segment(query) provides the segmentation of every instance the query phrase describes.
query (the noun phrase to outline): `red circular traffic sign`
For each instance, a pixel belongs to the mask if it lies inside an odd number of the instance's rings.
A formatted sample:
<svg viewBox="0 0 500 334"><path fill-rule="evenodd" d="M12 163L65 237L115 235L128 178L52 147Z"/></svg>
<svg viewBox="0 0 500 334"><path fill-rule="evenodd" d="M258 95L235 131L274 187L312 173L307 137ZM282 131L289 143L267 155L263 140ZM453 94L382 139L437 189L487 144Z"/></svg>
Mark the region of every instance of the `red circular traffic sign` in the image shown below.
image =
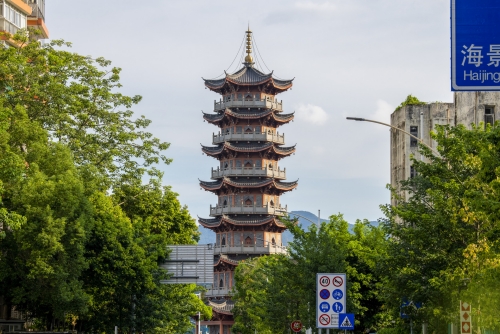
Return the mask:
<svg viewBox="0 0 500 334"><path fill-rule="evenodd" d="M320 324L325 326L330 324L330 316L329 316L326 314L322 314L321 316L320 314L319 320Z"/></svg>
<svg viewBox="0 0 500 334"><path fill-rule="evenodd" d="M322 276L319 280L320 283L323 287L327 287L330 283L330 278L327 276Z"/></svg>
<svg viewBox="0 0 500 334"><path fill-rule="evenodd" d="M303 326L301 322L299 321L301 320L296 320L291 323L291 327L292 331L296 332L300 332L301 331Z"/></svg>
<svg viewBox="0 0 500 334"><path fill-rule="evenodd" d="M335 276L332 281L332 284L337 287L339 287L343 285L343 278L339 276Z"/></svg>

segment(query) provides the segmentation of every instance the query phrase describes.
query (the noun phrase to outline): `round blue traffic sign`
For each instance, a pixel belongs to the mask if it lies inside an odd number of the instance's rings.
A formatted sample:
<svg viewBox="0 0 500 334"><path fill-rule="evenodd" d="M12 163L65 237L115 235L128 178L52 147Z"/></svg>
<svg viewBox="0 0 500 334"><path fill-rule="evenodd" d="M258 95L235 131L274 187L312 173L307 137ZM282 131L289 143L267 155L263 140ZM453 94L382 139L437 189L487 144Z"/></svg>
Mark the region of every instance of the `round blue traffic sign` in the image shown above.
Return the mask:
<svg viewBox="0 0 500 334"><path fill-rule="evenodd" d="M320 297L323 299L328 299L330 297L330 293L328 289L322 289L320 292Z"/></svg>
<svg viewBox="0 0 500 334"><path fill-rule="evenodd" d="M335 289L332 293L332 297L336 300L338 300L342 299L343 295L343 292L339 289Z"/></svg>
<svg viewBox="0 0 500 334"><path fill-rule="evenodd" d="M337 313L341 313L343 309L343 305L339 302L336 302L332 304L332 311L336 312Z"/></svg>
<svg viewBox="0 0 500 334"><path fill-rule="evenodd" d="M322 302L319 306L321 312L325 313L329 311L330 310L330 306L329 303L325 302Z"/></svg>

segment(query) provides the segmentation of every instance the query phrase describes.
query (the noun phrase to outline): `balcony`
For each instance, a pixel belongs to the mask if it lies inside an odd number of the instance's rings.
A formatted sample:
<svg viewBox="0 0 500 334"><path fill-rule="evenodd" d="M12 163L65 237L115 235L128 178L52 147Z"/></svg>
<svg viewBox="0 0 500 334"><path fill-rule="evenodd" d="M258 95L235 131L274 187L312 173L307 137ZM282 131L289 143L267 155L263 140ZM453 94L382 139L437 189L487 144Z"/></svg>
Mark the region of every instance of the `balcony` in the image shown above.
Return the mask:
<svg viewBox="0 0 500 334"><path fill-rule="evenodd" d="M279 111L283 111L283 105L282 101L280 102L276 101L272 101L265 99L259 100L261 99L255 99L253 100L248 100L222 101L214 101L214 111L216 112L221 110L225 110L227 108L256 108L273 109Z"/></svg>
<svg viewBox="0 0 500 334"><path fill-rule="evenodd" d="M260 132L254 132L252 133L230 133L222 134L224 133L213 134L213 139L212 143L215 145L229 141L254 141L273 142L277 144L285 144L285 138L284 134L279 134Z"/></svg>
<svg viewBox="0 0 500 334"><path fill-rule="evenodd" d="M219 288L215 287L215 288L208 289L205 293L205 297L219 297L230 296L231 294L231 289L226 287L221 287Z"/></svg>
<svg viewBox="0 0 500 334"><path fill-rule="evenodd" d="M244 205L236 206L221 206L217 205L214 207L210 206L210 216L215 217L225 214L252 214L275 215L282 215L287 211L287 207L283 208L269 205L270 204L264 205L258 205L254 204L249 206Z"/></svg>
<svg viewBox="0 0 500 334"><path fill-rule="evenodd" d="M265 254L265 255L272 254L287 254L287 248L276 244L267 243L269 244L266 246L257 246L256 244L250 245L241 244L240 246L216 245L213 251L220 254L256 254L260 255Z"/></svg>
<svg viewBox="0 0 500 334"><path fill-rule="evenodd" d="M280 169L270 169L267 167L257 167L253 167L237 168L232 168L220 169L219 166L216 170L212 168L211 178L216 179L224 177L269 177L277 179L286 179L286 168L282 170Z"/></svg>
<svg viewBox="0 0 500 334"><path fill-rule="evenodd" d="M42 34L38 37L44 39L49 38L49 32L45 24L45 0L28 0L28 3L32 10L31 16L30 14L27 21L28 26L37 30Z"/></svg>

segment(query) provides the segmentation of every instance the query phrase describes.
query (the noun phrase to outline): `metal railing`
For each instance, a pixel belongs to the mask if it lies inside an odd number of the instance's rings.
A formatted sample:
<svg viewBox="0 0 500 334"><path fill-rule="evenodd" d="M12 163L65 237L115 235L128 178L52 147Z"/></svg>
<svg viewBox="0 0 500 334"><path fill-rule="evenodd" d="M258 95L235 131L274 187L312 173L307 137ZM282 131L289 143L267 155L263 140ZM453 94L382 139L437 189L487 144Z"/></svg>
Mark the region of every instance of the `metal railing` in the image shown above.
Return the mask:
<svg viewBox="0 0 500 334"><path fill-rule="evenodd" d="M285 138L284 134L274 133L259 132L255 132L249 133L233 133L235 132L213 134L213 143L214 145L222 143L226 141L260 141L273 142L279 144L285 144Z"/></svg>
<svg viewBox="0 0 500 334"><path fill-rule="evenodd" d="M40 18L45 21L44 15L45 13L45 0L29 0L28 3L32 9L32 13L28 16L31 17Z"/></svg>
<svg viewBox="0 0 500 334"><path fill-rule="evenodd" d="M223 100L218 101L214 100L214 111L223 110L227 108L238 107L245 108L261 108L272 109L280 111L283 111L283 102L273 101L265 99L255 99L251 100L241 100L221 101Z"/></svg>
<svg viewBox="0 0 500 334"><path fill-rule="evenodd" d="M231 295L231 290L233 289L226 287L214 287L210 289L209 289L205 292L205 296L211 297L218 296L227 296Z"/></svg>
<svg viewBox="0 0 500 334"><path fill-rule="evenodd" d="M276 206L271 206L270 204L262 205L256 205L255 203L252 205L243 205L233 206L229 205L223 206L218 205L214 206L210 205L210 216L219 216L225 214L255 214L278 215L283 215L283 211L287 212L287 207L284 208Z"/></svg>
<svg viewBox="0 0 500 334"><path fill-rule="evenodd" d="M227 245L216 245L214 248L214 252L222 254L286 254L288 251L286 247L268 242L268 245L266 246L261 243L258 245L254 243L250 245L242 243L239 245L235 245L231 246Z"/></svg>
<svg viewBox="0 0 500 334"><path fill-rule="evenodd" d="M267 167L257 167L228 168L222 169L218 167L216 169L212 168L212 179L215 179L223 177L236 176L261 177L270 177L278 179L286 179L286 168L282 170L278 168L279 169L271 169Z"/></svg>

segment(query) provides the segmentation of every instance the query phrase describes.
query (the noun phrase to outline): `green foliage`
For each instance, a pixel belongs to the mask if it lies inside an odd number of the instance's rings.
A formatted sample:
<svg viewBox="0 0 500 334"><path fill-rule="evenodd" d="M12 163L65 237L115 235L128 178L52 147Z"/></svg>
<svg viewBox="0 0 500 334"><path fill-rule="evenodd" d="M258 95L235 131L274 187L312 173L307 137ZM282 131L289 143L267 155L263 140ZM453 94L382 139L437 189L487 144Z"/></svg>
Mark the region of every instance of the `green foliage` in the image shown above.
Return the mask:
<svg viewBox="0 0 500 334"><path fill-rule="evenodd" d="M162 152L170 146L146 131L150 121L141 116L135 120L130 108L141 100L140 96L130 97L119 94L119 68L110 68L110 62L101 58L95 59L59 49L70 44L55 40L44 47L23 37L15 37L25 47L0 49L0 293L8 307L15 305L17 309L28 313L39 330L51 330L65 323L84 331L109 332L117 325L123 331L183 333L191 327L188 317L200 312L206 317L211 317L210 310L193 294L197 287L190 285L173 286L160 284L168 275L157 266L168 257L167 244L194 244L198 237L197 227L186 208L179 203L177 194L161 184L161 174L154 165L169 162ZM149 177L149 184L142 184Z"/></svg>
<svg viewBox="0 0 500 334"><path fill-rule="evenodd" d="M292 321L299 319L303 322L306 328L315 326L316 320L315 310L316 300L316 273L343 272L347 273L347 310L356 314L357 331L361 332L367 329L375 329L391 320L380 299L380 280L376 271L378 260L385 255L385 238L382 230L369 225L367 221L357 221L354 230L354 234L349 233L348 224L339 213L330 217L330 222L322 224L319 229L313 224L308 231L304 231L292 221L285 222L295 238L289 246L289 256L280 255L263 257L241 264L237 267L235 278L236 287L235 300L235 330L244 333L253 333L256 328L259 333L286 333Z"/></svg>
<svg viewBox="0 0 500 334"><path fill-rule="evenodd" d="M409 192L409 199L398 198L396 190L392 193L398 200L398 205L382 207L386 215L385 226L390 237L389 255L384 265L386 278L385 291L387 301L395 310L403 298L424 303L415 317L427 321L432 329L438 332L446 331L445 324L457 319L459 300L466 300L473 305L473 325L493 329L500 328L498 316L500 290L497 283L500 272L499 242L500 230L499 217L500 189L499 185L500 167L500 127L480 126L469 130L460 125L456 127L439 126L432 138L437 141L440 157L436 157L425 147L420 148L430 162L411 160L419 175L403 182L401 190Z"/></svg>
<svg viewBox="0 0 500 334"><path fill-rule="evenodd" d="M410 94L410 95L407 96L406 100L401 103L396 109L396 111L407 105L424 105L427 103L421 101L416 97Z"/></svg>

